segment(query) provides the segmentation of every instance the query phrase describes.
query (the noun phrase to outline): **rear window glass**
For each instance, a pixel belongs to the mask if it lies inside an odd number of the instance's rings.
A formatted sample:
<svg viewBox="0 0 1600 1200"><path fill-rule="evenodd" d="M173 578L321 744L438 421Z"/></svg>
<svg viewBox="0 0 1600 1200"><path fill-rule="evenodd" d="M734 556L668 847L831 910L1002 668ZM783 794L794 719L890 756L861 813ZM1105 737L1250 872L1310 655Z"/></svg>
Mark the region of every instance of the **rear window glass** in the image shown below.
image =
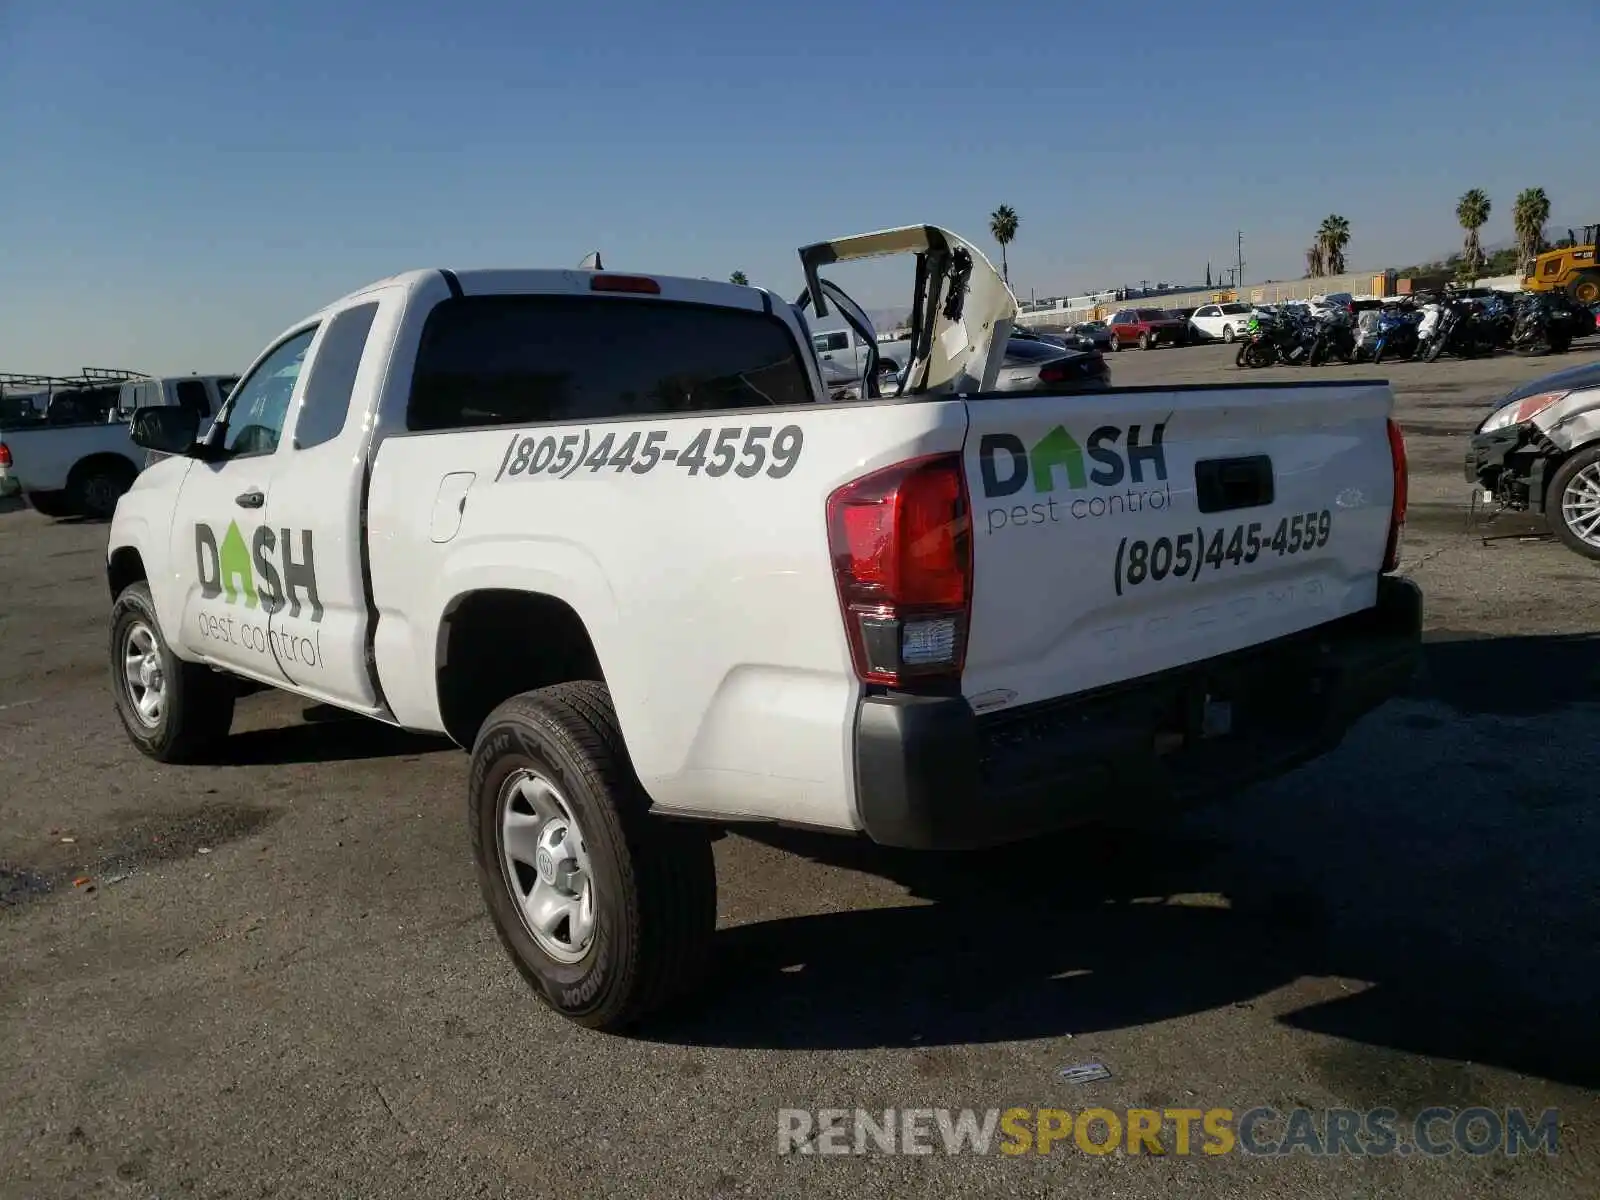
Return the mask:
<svg viewBox="0 0 1600 1200"><path fill-rule="evenodd" d="M1014 360L1037 361L1058 357L1065 353L1064 349L1057 344L1034 340L1013 338L1007 340L1006 358Z"/></svg>
<svg viewBox="0 0 1600 1200"><path fill-rule="evenodd" d="M419 348L407 414L408 429L420 431L491 425L586 421L606 418L706 412L734 408L813 402L808 373L789 329L775 317L754 311L645 300L578 296L490 296L454 298L440 303L427 318Z"/></svg>
<svg viewBox="0 0 1600 1200"><path fill-rule="evenodd" d="M1231 303L1222 305L1222 313L1226 315L1234 315L1247 313L1251 310L1249 305L1238 303Z"/></svg>

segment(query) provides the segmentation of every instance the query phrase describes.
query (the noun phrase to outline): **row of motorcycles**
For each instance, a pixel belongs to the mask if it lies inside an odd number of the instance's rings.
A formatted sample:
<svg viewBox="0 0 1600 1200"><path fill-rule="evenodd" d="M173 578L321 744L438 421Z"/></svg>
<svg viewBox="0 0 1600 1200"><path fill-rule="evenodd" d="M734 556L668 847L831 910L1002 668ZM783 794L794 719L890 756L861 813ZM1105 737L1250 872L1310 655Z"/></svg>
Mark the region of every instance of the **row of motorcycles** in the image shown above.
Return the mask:
<svg viewBox="0 0 1600 1200"><path fill-rule="evenodd" d="M1307 309L1293 307L1253 314L1236 355L1236 367L1259 368L1276 364L1317 366L1330 360L1379 363L1395 359L1435 361L1446 353L1469 359L1505 350L1526 354L1564 353L1581 329L1594 326L1595 317L1588 309L1574 303L1561 291L1509 295L1501 292L1467 298L1446 293L1364 311L1357 320L1342 308L1314 315Z"/></svg>

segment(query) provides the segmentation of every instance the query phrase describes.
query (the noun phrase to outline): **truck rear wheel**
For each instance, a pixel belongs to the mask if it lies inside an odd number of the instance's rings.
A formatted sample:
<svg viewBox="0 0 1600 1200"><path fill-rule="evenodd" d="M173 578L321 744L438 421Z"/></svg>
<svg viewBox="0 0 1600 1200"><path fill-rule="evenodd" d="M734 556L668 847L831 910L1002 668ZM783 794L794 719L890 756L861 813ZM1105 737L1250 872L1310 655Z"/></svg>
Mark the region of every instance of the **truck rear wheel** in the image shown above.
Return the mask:
<svg viewBox="0 0 1600 1200"><path fill-rule="evenodd" d="M75 469L68 483L68 499L74 511L92 519L108 519L113 516L119 499L132 485L137 475L136 469L126 461L94 463Z"/></svg>
<svg viewBox="0 0 1600 1200"><path fill-rule="evenodd" d="M161 634L147 583L140 581L126 587L113 606L110 645L110 663L117 713L137 749L161 762L188 762L229 733L236 696L233 680L203 665L186 662L174 656Z"/></svg>
<svg viewBox="0 0 1600 1200"><path fill-rule="evenodd" d="M620 1029L660 1008L697 982L709 957L716 916L715 872L709 833L704 827L654 817L628 757L605 685L580 680L512 697L489 714L474 741L468 796L469 821L480 886L500 940L525 978L556 1012L590 1029Z"/></svg>

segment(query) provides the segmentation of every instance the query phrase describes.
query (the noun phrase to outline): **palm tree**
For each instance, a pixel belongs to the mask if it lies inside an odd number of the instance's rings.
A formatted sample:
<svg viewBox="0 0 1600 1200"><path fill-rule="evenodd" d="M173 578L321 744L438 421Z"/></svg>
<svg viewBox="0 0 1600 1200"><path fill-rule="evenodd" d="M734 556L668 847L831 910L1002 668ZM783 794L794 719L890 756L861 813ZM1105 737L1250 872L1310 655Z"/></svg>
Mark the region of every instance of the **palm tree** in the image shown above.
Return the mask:
<svg viewBox="0 0 1600 1200"><path fill-rule="evenodd" d="M1320 237L1306 250L1306 272L1308 277L1315 278L1323 276L1325 272L1325 252Z"/></svg>
<svg viewBox="0 0 1600 1200"><path fill-rule="evenodd" d="M748 286L748 279L745 273L741 270L736 270L729 276L729 282L737 285Z"/></svg>
<svg viewBox="0 0 1600 1200"><path fill-rule="evenodd" d="M1514 204L1513 218L1519 254L1519 273L1525 277L1532 271L1534 258L1546 248L1544 226L1549 217L1550 202L1542 186L1524 189L1518 196Z"/></svg>
<svg viewBox="0 0 1600 1200"><path fill-rule="evenodd" d="M1483 259L1478 231L1488 220L1492 207L1491 200L1482 189L1472 188L1461 196L1456 207L1456 216L1461 227L1467 231L1464 241L1462 272L1468 280L1477 278Z"/></svg>
<svg viewBox="0 0 1600 1200"><path fill-rule="evenodd" d="M1337 214L1331 214L1323 220L1317 234L1317 243L1322 249L1323 274L1334 276L1341 275L1346 271L1344 251L1350 240L1350 227L1347 219Z"/></svg>
<svg viewBox="0 0 1600 1200"><path fill-rule="evenodd" d="M1018 230L1019 220L1017 213L1008 205L1000 205L991 215L990 230L996 241L1000 246L1002 254L1002 273L1005 281L1009 287L1007 248L1014 239Z"/></svg>

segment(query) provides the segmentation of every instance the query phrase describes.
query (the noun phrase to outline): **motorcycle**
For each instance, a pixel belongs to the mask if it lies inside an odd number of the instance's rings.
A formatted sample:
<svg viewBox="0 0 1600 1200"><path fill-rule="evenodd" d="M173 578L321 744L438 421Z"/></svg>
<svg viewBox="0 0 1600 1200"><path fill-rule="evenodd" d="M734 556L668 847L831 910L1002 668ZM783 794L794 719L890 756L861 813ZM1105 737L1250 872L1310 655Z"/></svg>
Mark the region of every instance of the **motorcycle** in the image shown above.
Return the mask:
<svg viewBox="0 0 1600 1200"><path fill-rule="evenodd" d="M1239 340L1239 347L1236 353L1235 365L1239 368L1259 368L1269 366L1277 360L1277 353L1274 341L1273 332L1276 321L1263 319L1259 313L1252 313Z"/></svg>
<svg viewBox="0 0 1600 1200"><path fill-rule="evenodd" d="M1481 341L1492 350L1511 348L1515 322L1514 308L1504 293L1494 292L1479 301L1476 317Z"/></svg>
<svg viewBox="0 0 1600 1200"><path fill-rule="evenodd" d="M1478 317L1478 307L1474 302L1466 300L1452 300L1440 306L1436 321L1427 340L1423 356L1427 362L1434 362L1447 351L1465 359L1476 357L1483 353L1492 353L1492 346ZM1429 319L1425 314L1424 323Z"/></svg>
<svg viewBox="0 0 1600 1200"><path fill-rule="evenodd" d="M1516 352L1528 355L1551 353L1564 353L1570 348L1575 322L1571 305L1557 293L1529 293L1519 296L1511 344Z"/></svg>
<svg viewBox="0 0 1600 1200"><path fill-rule="evenodd" d="M1355 361L1356 341L1349 314L1344 309L1334 309L1315 319L1311 329L1311 341L1306 354L1307 365L1320 366L1331 357L1336 357L1347 364Z"/></svg>
<svg viewBox="0 0 1600 1200"><path fill-rule="evenodd" d="M1417 312L1393 309L1379 312L1376 334L1371 347L1371 360L1375 365L1379 364L1387 357L1415 358L1418 348L1418 331L1421 318Z"/></svg>

